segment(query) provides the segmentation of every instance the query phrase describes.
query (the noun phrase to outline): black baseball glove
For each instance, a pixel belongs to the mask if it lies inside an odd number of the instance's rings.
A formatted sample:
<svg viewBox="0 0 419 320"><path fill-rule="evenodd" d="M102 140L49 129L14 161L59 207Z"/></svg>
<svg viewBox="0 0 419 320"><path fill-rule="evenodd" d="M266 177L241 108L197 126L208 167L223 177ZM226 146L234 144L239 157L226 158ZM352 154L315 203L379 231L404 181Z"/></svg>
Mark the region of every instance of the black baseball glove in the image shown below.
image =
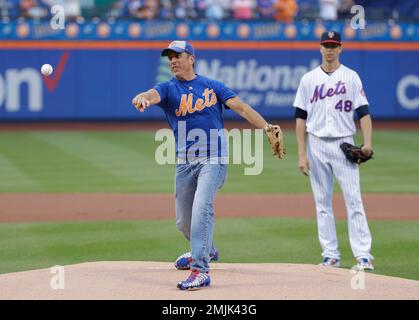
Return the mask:
<svg viewBox="0 0 419 320"><path fill-rule="evenodd" d="M345 142L340 145L340 147L348 160L354 163L359 164L367 161L371 159L372 159L373 151L372 153L372 150L370 155L366 155L362 150L362 146L359 147Z"/></svg>

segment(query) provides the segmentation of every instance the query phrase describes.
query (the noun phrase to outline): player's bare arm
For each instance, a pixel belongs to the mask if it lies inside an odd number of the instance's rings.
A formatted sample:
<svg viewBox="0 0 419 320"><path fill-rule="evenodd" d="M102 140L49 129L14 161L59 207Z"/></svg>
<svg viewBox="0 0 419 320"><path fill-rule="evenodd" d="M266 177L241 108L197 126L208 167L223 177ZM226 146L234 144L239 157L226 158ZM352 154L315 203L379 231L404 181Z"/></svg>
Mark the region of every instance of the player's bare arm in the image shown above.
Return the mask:
<svg viewBox="0 0 419 320"><path fill-rule="evenodd" d="M147 91L139 94L133 98L132 103L136 108L138 110L142 112L151 105L158 104L161 100L159 93L155 89L151 89Z"/></svg>
<svg viewBox="0 0 419 320"><path fill-rule="evenodd" d="M298 166L300 170L304 175L308 176L309 174L309 164L306 152L306 120L297 117L296 122L296 134L298 149Z"/></svg>
<svg viewBox="0 0 419 320"><path fill-rule="evenodd" d="M245 119L250 123L259 129L263 129L267 136L272 148L272 155L277 156L281 159L284 159L285 155L285 151L283 135L281 128L277 125L272 125L267 123L263 117L250 106L244 102L237 96L226 101L226 105Z"/></svg>
<svg viewBox="0 0 419 320"><path fill-rule="evenodd" d="M364 115L360 120L360 126L362 131L364 142L362 149L362 150L365 154L370 155L372 151L372 123L371 116L369 115Z"/></svg>
<svg viewBox="0 0 419 320"><path fill-rule="evenodd" d="M225 104L231 109L237 113L251 124L260 129L265 129L268 125L268 124L261 115L257 112L250 106L246 103L242 101L239 97L235 97L228 100L227 100Z"/></svg>

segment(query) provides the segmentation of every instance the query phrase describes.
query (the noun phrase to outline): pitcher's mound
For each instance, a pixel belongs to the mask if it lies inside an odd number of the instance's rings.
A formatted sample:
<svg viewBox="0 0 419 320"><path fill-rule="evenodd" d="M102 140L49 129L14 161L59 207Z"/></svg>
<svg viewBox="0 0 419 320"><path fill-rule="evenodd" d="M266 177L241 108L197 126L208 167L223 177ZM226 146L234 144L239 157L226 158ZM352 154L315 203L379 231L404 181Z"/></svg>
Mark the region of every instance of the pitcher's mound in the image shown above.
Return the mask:
<svg viewBox="0 0 419 320"><path fill-rule="evenodd" d="M419 299L419 281L410 280L348 270L309 265L289 264L255 264L213 263L211 271L212 286L196 291L181 291L175 287L178 281L186 279L190 272L175 270L172 263L162 262L92 262L65 266L63 269L44 269L0 275L0 299L147 299L152 300L181 299L204 299L263 300L278 299Z"/></svg>

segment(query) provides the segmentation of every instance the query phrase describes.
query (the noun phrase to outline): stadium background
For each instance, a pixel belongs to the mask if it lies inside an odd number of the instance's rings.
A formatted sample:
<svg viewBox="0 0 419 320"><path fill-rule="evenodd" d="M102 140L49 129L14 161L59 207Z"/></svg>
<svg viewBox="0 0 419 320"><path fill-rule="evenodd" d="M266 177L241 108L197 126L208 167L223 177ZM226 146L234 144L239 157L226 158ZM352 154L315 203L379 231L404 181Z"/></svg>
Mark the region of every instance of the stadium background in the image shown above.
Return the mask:
<svg viewBox="0 0 419 320"><path fill-rule="evenodd" d="M319 62L318 39L323 30L333 29L342 33L344 42L342 62L360 74L368 98L375 127L373 145L377 158L361 167L361 182L373 237L373 253L376 257L377 273L419 280L417 248L419 244L418 223L419 213L414 207L419 199L418 152L419 138L419 34L418 9L416 1L340 1L336 19L321 15L322 1L297 1L299 8L295 15L262 14L259 6L270 1L253 1L257 5L240 16L233 7L223 8L221 16L208 16L205 8L218 6L219 2L213 1L212 6L198 7L200 1L90 1L68 1L81 4L80 10L69 11L64 29L51 30L49 8L45 1L16 1L2 0L0 4L2 18L0 27L0 204L0 273L5 273L89 261L171 261L188 246L176 230L170 196L173 191L173 166L158 166L154 160L154 130L165 126L163 112L157 107L140 114L129 103L135 94L169 78L170 74L166 61L159 56L159 51L174 39L189 39L197 51L197 72L224 81L269 120L284 125L288 153L286 161L280 162L270 156L269 147L265 144L263 173L258 176L243 176L244 165L230 165L228 181L220 194L223 198L238 202L247 197L258 204L242 218L238 208L220 210L227 216L217 215L215 237L221 252L222 262L273 262L318 263L320 258L313 208L308 204L297 213L293 209L303 197L310 204L311 191L307 180L298 172L291 106L300 77ZM344 267L350 268L354 263L350 252L343 207L338 205L338 229ZM366 29L353 30L350 26L351 15L341 7L347 3L364 5L367 21ZM230 111L225 111L226 127L247 127ZM51 63L55 70L51 78L43 78L38 70L43 63ZM111 205L103 216L93 200ZM157 200L167 203L160 212L153 205ZM263 207L264 196L270 197L270 203ZM340 190L336 187L337 200L340 204ZM150 219L150 209L158 220Z"/></svg>

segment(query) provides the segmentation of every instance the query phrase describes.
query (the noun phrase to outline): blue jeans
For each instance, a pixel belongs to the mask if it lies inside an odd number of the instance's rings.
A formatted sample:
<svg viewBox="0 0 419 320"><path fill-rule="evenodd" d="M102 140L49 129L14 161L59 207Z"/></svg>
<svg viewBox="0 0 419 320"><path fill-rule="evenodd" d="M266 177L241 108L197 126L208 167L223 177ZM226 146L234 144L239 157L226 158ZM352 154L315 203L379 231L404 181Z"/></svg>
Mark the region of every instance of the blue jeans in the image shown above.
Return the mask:
<svg viewBox="0 0 419 320"><path fill-rule="evenodd" d="M175 193L176 223L177 227L185 236L190 242L192 258L191 269L203 272L209 272L210 253L214 250L213 242L214 222L214 211L213 204L217 191L223 186L227 173L227 164L212 164L208 162L211 161L207 159L190 163L176 165L175 184Z"/></svg>

